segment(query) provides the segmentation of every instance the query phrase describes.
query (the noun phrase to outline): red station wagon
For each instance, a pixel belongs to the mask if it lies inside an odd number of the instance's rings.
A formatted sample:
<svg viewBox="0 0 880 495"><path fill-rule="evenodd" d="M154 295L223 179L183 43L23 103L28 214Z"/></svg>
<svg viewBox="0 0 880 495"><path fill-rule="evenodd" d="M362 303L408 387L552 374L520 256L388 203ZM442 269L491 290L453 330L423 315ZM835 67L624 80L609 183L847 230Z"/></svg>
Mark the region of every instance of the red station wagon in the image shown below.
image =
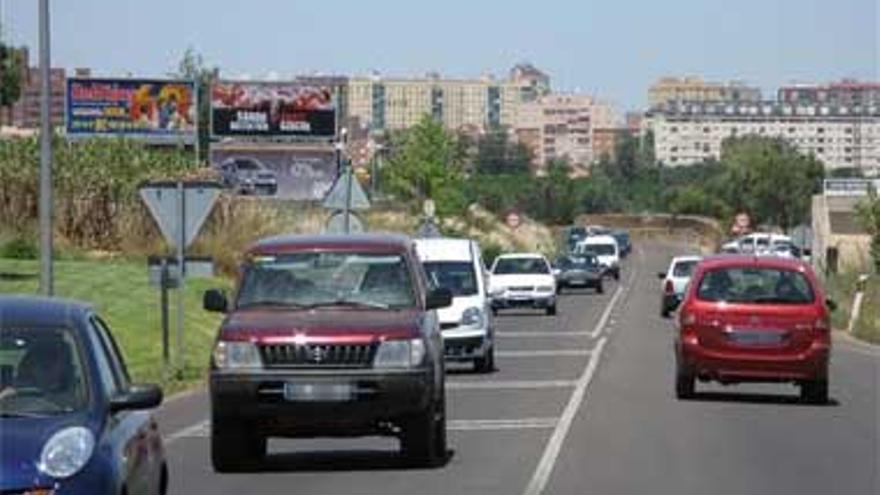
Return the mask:
<svg viewBox="0 0 880 495"><path fill-rule="evenodd" d="M831 346L829 310L835 305L824 298L823 291L812 269L805 263L792 259L764 256L721 256L705 259L698 265L681 306L679 318L680 328L675 344L677 362L676 393L680 399L694 396L696 380L707 381L713 380L725 384L744 382L790 382L800 385L802 400L819 403L827 402L829 361Z"/></svg>
<svg viewBox="0 0 880 495"><path fill-rule="evenodd" d="M206 309L228 313L220 328L212 358L210 379L212 463L217 471L234 471L251 467L266 454L266 437L306 438L387 435L400 437L404 454L421 464L434 465L444 461L446 454L443 347L436 310L451 303L451 293L445 289L429 290L424 272L408 237L386 235L288 236L266 239L256 244L246 255L234 298L229 302L221 290L207 291L204 302Z"/></svg>

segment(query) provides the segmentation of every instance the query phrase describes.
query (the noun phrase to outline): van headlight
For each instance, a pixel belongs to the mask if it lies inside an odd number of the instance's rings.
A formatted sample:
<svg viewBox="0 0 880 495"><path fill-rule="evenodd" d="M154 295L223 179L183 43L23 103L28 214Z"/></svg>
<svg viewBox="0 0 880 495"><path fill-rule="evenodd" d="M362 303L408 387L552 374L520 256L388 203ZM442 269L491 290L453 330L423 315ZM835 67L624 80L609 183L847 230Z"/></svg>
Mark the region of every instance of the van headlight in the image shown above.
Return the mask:
<svg viewBox="0 0 880 495"><path fill-rule="evenodd" d="M47 441L41 452L38 469L44 473L56 479L68 478L74 475L84 467L94 453L95 437L89 429L82 427L68 427L57 432Z"/></svg>
<svg viewBox="0 0 880 495"><path fill-rule="evenodd" d="M484 320L485 318L483 312L480 308L476 307L470 307L463 312L462 317L460 323L463 326L480 328L484 326Z"/></svg>
<svg viewBox="0 0 880 495"><path fill-rule="evenodd" d="M425 357L426 352L425 343L421 338L416 339L402 340L389 340L381 342L374 359L374 367L379 368L411 368L421 365Z"/></svg>
<svg viewBox="0 0 880 495"><path fill-rule="evenodd" d="M219 341L216 346L213 353L214 362L217 368L224 370L229 369L247 369L262 368L262 361L257 346L250 342L239 342Z"/></svg>

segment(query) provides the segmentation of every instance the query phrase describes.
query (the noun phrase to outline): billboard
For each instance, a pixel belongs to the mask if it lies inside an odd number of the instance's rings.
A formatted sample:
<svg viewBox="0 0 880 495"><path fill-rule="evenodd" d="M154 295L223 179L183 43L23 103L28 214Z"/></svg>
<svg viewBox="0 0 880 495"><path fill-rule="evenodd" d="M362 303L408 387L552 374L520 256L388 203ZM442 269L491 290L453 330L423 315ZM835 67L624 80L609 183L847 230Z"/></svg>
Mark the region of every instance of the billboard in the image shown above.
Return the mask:
<svg viewBox="0 0 880 495"><path fill-rule="evenodd" d="M335 181L337 173L336 157L333 150L282 148L250 147L235 146L231 147L213 146L210 153L211 163L219 171L223 164L232 161L243 160L257 164L258 168L269 172L275 177L277 184L276 198L281 199L304 201L319 201L323 199Z"/></svg>
<svg viewBox="0 0 880 495"><path fill-rule="evenodd" d="M336 132L336 107L331 87L294 83L221 81L213 84L211 92L212 120L212 134L216 137L307 137L332 138Z"/></svg>
<svg viewBox="0 0 880 495"><path fill-rule="evenodd" d="M67 135L71 137L124 136L153 141L164 141L193 143L196 132L196 103L194 84L190 81L157 80L151 79L118 79L72 78L67 80L65 118Z"/></svg>

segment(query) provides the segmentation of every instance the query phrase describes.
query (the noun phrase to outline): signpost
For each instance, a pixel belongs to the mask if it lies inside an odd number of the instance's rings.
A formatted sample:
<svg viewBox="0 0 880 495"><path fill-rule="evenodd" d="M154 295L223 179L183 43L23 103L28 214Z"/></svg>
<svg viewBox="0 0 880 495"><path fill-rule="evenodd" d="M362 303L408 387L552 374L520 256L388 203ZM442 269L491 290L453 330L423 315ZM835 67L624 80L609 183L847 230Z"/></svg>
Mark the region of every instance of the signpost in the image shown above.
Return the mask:
<svg viewBox="0 0 880 495"><path fill-rule="evenodd" d="M192 243L208 216L220 193L221 185L213 182L155 182L142 184L139 188L139 194L158 225L168 245L176 249L176 277L170 276L167 259L161 260L159 280L163 329L163 356L167 370L168 362L168 327L167 288L178 287L177 302L177 332L176 336L177 364L179 371L183 371L184 359L183 324L184 320L185 256L185 250Z"/></svg>
<svg viewBox="0 0 880 495"><path fill-rule="evenodd" d="M364 228L358 217L352 213L352 210L365 210L370 208L371 204L359 181L355 180L351 167L346 167L328 192L323 202L323 207L334 211L329 219L325 228L329 232L348 234L353 231L362 232Z"/></svg>

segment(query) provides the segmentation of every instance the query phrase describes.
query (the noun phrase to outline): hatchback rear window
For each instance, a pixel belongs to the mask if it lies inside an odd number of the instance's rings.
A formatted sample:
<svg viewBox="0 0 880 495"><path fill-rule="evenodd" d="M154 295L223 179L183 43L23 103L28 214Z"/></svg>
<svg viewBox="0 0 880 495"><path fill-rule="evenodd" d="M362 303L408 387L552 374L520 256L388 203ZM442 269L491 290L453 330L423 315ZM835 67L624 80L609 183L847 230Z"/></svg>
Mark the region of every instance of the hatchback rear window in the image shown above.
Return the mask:
<svg viewBox="0 0 880 495"><path fill-rule="evenodd" d="M808 304L814 302L815 296L809 281L803 274L797 271L771 268L732 267L730 268L721 268L708 271L703 275L697 290L697 298L706 301L758 304Z"/></svg>
<svg viewBox="0 0 880 495"><path fill-rule="evenodd" d="M695 259L690 261L680 261L675 264L673 268L673 276L677 278L688 277L692 275L694 269L698 262Z"/></svg>

